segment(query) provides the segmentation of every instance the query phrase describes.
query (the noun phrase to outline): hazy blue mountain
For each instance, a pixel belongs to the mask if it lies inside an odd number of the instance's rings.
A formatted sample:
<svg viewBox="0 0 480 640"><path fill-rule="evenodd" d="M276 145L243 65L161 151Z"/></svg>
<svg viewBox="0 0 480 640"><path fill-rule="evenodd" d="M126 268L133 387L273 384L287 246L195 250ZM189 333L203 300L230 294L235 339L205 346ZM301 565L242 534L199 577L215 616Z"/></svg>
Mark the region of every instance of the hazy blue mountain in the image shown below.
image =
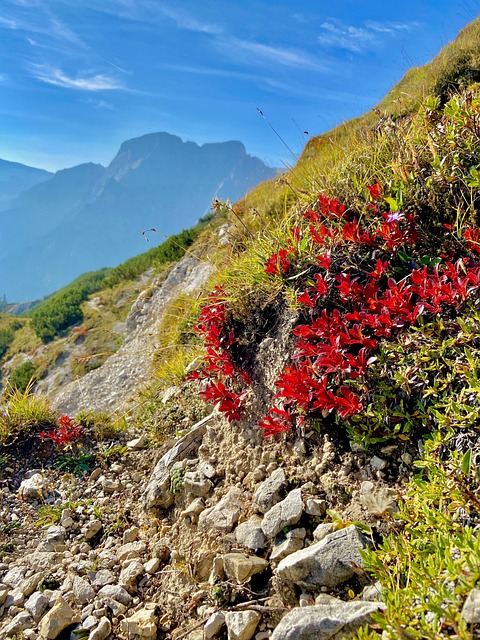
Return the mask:
<svg viewBox="0 0 480 640"><path fill-rule="evenodd" d="M9 207L14 199L19 196L22 192L47 179L53 175L52 173L15 162L12 162L0 159L0 211Z"/></svg>
<svg viewBox="0 0 480 640"><path fill-rule="evenodd" d="M9 209L0 213L0 295L6 294L8 301L16 301L41 297L66 284L83 272L114 265L163 241L165 237L190 226L209 209L213 198L237 200L260 181L273 177L277 171L247 154L243 144L237 141L199 145L166 133L154 133L130 140L122 144L118 153L106 169L100 165L87 164L57 172L53 177L22 194ZM140 232L155 227L159 234L150 234L151 245L146 244Z"/></svg>

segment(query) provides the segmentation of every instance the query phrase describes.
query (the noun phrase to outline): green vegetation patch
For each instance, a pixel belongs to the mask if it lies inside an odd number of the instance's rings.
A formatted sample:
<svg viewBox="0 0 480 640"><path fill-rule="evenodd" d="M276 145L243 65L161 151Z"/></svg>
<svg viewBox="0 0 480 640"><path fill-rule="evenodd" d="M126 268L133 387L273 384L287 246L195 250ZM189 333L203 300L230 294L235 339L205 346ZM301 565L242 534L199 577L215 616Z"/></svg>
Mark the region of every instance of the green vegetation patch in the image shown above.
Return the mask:
<svg viewBox="0 0 480 640"><path fill-rule="evenodd" d="M382 598L387 606L385 614L375 616L376 622L389 639L406 638L414 640L422 638L472 638L472 628L460 614L465 601L480 579L480 539L476 532L480 523L480 477L470 445L474 443L477 453L476 437L472 433L457 437L451 431L442 437L438 436L426 442L424 459L415 464L422 471L408 483L398 512L390 522L391 530L378 549L366 552L366 571L382 584Z"/></svg>
<svg viewBox="0 0 480 640"><path fill-rule="evenodd" d="M114 268L83 274L69 285L48 298L31 312L31 321L35 332L39 338L45 342L51 341L63 331L73 325L82 321L84 316L81 305L94 293L113 287L123 282L133 280L150 268L157 270L166 265L179 260L185 253L202 231L205 225L199 225L170 237L162 244L141 255L137 256Z"/></svg>

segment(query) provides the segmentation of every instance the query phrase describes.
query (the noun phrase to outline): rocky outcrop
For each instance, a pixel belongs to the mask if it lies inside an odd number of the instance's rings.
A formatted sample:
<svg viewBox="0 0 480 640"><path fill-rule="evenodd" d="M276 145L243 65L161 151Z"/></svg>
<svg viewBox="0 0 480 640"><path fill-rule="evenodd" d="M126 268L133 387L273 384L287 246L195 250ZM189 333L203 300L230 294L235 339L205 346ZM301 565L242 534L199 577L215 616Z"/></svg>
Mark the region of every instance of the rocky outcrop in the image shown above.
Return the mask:
<svg viewBox="0 0 480 640"><path fill-rule="evenodd" d="M120 349L107 360L102 366L63 386L49 395L49 399L54 407L63 413L73 415L83 409L91 411L124 411L133 397L151 381L151 369L152 357L155 350L156 329L165 311L167 304L180 293L191 293L201 288L211 273L211 265L188 254L174 267L162 285L154 282L147 292L142 292L134 303L126 320L128 331Z"/></svg>

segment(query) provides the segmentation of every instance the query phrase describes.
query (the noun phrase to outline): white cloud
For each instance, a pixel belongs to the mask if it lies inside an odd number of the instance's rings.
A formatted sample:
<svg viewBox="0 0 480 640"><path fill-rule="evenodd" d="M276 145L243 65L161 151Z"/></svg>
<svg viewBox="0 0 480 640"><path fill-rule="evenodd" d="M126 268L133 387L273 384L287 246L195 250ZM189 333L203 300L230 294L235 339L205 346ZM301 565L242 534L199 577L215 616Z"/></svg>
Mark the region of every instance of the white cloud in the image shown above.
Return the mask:
<svg viewBox="0 0 480 640"><path fill-rule="evenodd" d="M163 5L154 5L159 14L164 16L174 21L178 28L185 30L212 35L219 35L223 33L223 29L219 26L215 24L202 21L195 18L186 12Z"/></svg>
<svg viewBox="0 0 480 640"><path fill-rule="evenodd" d="M374 21L368 21L364 24L367 28L379 33L395 34L401 31L410 31L420 26L415 22L405 23L389 22L381 23Z"/></svg>
<svg viewBox="0 0 480 640"><path fill-rule="evenodd" d="M114 78L101 74L88 77L78 77L74 78L69 76L59 69L47 68L36 65L32 67L34 77L42 82L56 86L71 89L83 91L98 91L121 90L125 88Z"/></svg>
<svg viewBox="0 0 480 640"><path fill-rule="evenodd" d="M403 31L407 31L415 28L419 25L415 22L409 23L401 23L389 22L381 23L373 21L367 21L361 26L347 25L337 20L329 19L320 25L321 32L318 37L318 41L321 45L333 48L341 48L356 53L362 53L369 49L376 48L385 38L385 36L394 36Z"/></svg>
<svg viewBox="0 0 480 640"><path fill-rule="evenodd" d="M18 26L16 21L15 20L3 17L0 16L0 26L3 26L9 29L14 30L18 29Z"/></svg>
<svg viewBox="0 0 480 640"><path fill-rule="evenodd" d="M316 65L316 62L303 53L282 47L267 45L262 43L230 37L223 43L229 46L233 57L241 51L251 54L251 60L254 61L260 58L275 62L282 65L293 67L310 67Z"/></svg>

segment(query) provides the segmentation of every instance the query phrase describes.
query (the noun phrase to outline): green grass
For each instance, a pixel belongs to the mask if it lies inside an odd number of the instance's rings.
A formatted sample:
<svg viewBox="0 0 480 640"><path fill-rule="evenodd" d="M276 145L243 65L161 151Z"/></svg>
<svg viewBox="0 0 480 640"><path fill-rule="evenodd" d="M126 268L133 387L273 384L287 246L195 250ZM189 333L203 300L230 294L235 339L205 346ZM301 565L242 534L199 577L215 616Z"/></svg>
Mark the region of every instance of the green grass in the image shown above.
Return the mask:
<svg viewBox="0 0 480 640"><path fill-rule="evenodd" d="M13 439L33 435L43 429L56 425L57 415L50 406L47 398L38 396L31 393L32 389L31 383L23 392L17 389L11 389L7 391L6 396L0 408L0 445Z"/></svg>
<svg viewBox="0 0 480 640"><path fill-rule="evenodd" d="M472 638L471 630L460 614L464 603L471 590L476 587L480 578L480 539L473 529L478 525L480 477L473 462L472 451L445 453L452 446L450 439L454 434L450 432L441 437L437 436L427 442L425 457L415 465L421 470L406 486L399 512L390 523L391 532L380 545L378 549L367 551L365 568L373 579L380 581L383 589L382 596L387 606L387 613L377 616L376 621L388 638L435 639L454 637L461 639Z"/></svg>

